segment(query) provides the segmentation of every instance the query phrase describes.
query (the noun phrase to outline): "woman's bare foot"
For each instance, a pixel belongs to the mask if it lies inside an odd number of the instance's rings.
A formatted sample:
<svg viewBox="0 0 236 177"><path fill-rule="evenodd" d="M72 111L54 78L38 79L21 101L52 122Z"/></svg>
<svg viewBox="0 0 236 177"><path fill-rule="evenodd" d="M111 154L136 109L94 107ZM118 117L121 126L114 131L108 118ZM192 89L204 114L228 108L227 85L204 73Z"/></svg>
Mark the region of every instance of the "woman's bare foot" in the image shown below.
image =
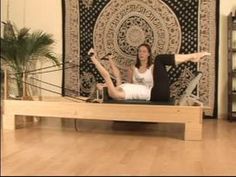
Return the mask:
<svg viewBox="0 0 236 177"><path fill-rule="evenodd" d="M203 60L203 57L207 56L211 56L211 53L207 52L202 52L194 54L197 55L190 61L195 62L199 62L202 58Z"/></svg>
<svg viewBox="0 0 236 177"><path fill-rule="evenodd" d="M97 53L96 52L92 47L88 52L88 55L92 55L91 56Z"/></svg>
<svg viewBox="0 0 236 177"><path fill-rule="evenodd" d="M97 60L97 54L95 50L96 49L91 48L88 53L88 54L90 57L90 58L94 64L94 60Z"/></svg>

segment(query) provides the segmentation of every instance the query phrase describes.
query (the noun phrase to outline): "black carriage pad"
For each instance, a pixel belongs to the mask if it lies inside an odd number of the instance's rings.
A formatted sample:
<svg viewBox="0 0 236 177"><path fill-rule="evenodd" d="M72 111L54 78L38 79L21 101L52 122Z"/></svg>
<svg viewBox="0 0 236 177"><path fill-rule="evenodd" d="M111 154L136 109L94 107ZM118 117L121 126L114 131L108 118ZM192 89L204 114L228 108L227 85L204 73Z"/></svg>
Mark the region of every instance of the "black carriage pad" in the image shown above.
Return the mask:
<svg viewBox="0 0 236 177"><path fill-rule="evenodd" d="M170 101L154 101L138 100L115 100L111 98L108 94L108 90L105 86L103 89L103 103L116 104L137 104L154 105L175 105L175 100L173 99L168 100Z"/></svg>
<svg viewBox="0 0 236 177"><path fill-rule="evenodd" d="M104 100L103 103L116 104L135 104L150 105L175 105L175 100L171 100L166 102L157 102L153 101L139 100L119 100L107 99L109 100Z"/></svg>

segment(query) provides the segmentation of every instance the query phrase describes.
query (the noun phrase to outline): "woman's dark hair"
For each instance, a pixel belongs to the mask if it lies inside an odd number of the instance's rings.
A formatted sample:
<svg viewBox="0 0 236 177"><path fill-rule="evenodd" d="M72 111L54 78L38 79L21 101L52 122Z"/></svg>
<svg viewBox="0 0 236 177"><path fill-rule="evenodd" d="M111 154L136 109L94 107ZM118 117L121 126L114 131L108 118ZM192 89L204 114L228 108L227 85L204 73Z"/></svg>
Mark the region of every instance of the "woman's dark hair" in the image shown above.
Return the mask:
<svg viewBox="0 0 236 177"><path fill-rule="evenodd" d="M148 68L151 66L152 62L152 58L151 54L152 56L151 46L147 44L141 44L138 48L137 53L137 57L135 66L136 68L140 68L141 64L139 56L139 49L142 47L146 47L150 55L148 58L147 67Z"/></svg>

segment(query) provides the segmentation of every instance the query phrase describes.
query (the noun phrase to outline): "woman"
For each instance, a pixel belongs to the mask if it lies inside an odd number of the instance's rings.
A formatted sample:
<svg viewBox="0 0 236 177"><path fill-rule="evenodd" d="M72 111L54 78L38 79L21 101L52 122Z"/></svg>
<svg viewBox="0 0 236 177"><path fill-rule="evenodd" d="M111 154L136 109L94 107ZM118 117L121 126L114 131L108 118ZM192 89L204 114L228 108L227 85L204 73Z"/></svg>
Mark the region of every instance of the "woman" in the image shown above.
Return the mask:
<svg viewBox="0 0 236 177"><path fill-rule="evenodd" d="M165 67L167 65L171 65L173 66L188 61L197 62L204 56L208 56L211 54L206 52L182 55L181 54L163 55L158 55L155 59L153 69L153 84L147 85L149 84L141 84L133 82L134 83L127 83L121 84L121 82L115 86L111 80L109 72L102 66L98 60L94 49L89 50L89 54L93 53L91 59L100 73L104 79L106 83L105 83L108 88L108 93L110 97L116 100L134 100L132 99L140 100L163 101L169 101L170 97L169 82L168 74ZM116 73L113 74L118 74L116 77L119 77L118 70L116 67ZM152 56L151 55L151 51L148 51L148 55ZM139 58L142 59L142 57Z"/></svg>
<svg viewBox="0 0 236 177"><path fill-rule="evenodd" d="M153 86L153 67L151 53L151 47L147 44L141 44L138 48L137 52L137 56L136 63L135 65L128 68L128 83L132 83L146 86L150 88ZM115 76L116 82L116 86L118 86L122 84L120 73L120 72L116 66L112 58L112 55L107 55L104 59L108 60L112 70L113 75ZM101 83L97 84L97 86L100 91L103 87L107 87L106 83L104 84Z"/></svg>
<svg viewBox="0 0 236 177"><path fill-rule="evenodd" d="M151 47L147 44L142 44L138 47L137 54L136 64L130 67L129 69L128 78L128 82L131 83L137 84L144 85L148 87L152 87L153 85L153 68L151 52Z"/></svg>

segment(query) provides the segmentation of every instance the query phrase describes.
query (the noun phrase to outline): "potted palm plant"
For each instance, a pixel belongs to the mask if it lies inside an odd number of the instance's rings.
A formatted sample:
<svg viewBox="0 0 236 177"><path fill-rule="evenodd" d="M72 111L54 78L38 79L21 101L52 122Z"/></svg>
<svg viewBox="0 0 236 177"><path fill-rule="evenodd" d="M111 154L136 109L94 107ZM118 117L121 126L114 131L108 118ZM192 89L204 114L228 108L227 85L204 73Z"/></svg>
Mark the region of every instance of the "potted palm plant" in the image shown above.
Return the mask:
<svg viewBox="0 0 236 177"><path fill-rule="evenodd" d="M30 67L35 61L45 59L51 61L59 66L59 62L57 58L55 53L53 52L53 48L54 40L51 34L47 34L41 31L37 31L30 33L30 28L23 28L19 29L9 21L7 22L2 22L4 27L3 28L3 35L0 40L1 44L1 50L0 57L3 62L10 68L12 73L15 73L16 83L17 84L18 96L21 97L23 96L23 72L27 73ZM28 74L25 74L26 79Z"/></svg>

